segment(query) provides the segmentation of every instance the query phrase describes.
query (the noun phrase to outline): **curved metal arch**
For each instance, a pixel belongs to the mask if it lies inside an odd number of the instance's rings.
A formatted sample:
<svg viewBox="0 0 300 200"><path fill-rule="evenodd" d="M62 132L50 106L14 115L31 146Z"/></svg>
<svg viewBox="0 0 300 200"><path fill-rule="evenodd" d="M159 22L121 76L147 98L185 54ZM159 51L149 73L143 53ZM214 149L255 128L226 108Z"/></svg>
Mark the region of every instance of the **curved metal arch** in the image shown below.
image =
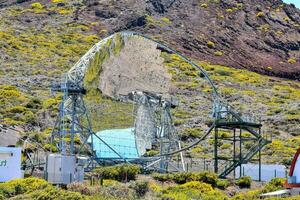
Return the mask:
<svg viewBox="0 0 300 200"><path fill-rule="evenodd" d="M83 81L85 73L89 65L90 60L93 59L94 56L99 50L107 41L111 39L117 34L121 34L122 37L138 36L145 39L153 42L157 44L160 48L177 55L182 59L197 69L198 69L208 82L212 89L213 96L215 100L219 100L220 98L217 88L213 82L210 78L207 72L200 66L195 63L187 57L175 50L171 48L159 41L157 41L149 37L136 32L123 31L123 32L116 33L108 37L107 37L94 45L68 72L68 79L76 83L81 85Z"/></svg>
<svg viewBox="0 0 300 200"><path fill-rule="evenodd" d="M212 93L214 100L214 106L218 106L223 100L219 94L217 88L213 82L210 78L207 72L200 66L195 63L187 57L159 41L157 41L147 36L135 32L123 31L124 32L119 32L105 38L99 42L94 45L74 66L70 69L67 75L67 79L78 85L82 85L85 74L90 62L94 57L95 55L106 42L113 38L117 34L121 34L122 38L126 37L137 36L153 42L157 44L160 48L177 55L182 59L197 69L198 69L208 82L212 89ZM162 155L163 156L167 156L176 154L187 150L194 147L202 141L205 140L214 127L214 123L204 134L203 136L193 143L182 149ZM156 157L152 157L155 159Z"/></svg>

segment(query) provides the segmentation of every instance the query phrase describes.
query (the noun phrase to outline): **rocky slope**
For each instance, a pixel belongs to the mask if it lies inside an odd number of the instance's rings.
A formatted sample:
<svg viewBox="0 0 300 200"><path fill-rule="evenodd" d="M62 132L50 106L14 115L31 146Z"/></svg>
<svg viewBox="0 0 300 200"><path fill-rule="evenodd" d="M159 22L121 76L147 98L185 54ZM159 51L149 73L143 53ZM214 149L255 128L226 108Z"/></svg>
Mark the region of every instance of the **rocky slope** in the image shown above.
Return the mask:
<svg viewBox="0 0 300 200"><path fill-rule="evenodd" d="M10 0L0 2L1 34L1 47L2 69L3 73L11 73L10 66L19 67L14 78L9 82L21 84L26 87L26 82L34 81L44 86L47 81L47 73L52 72L51 77L59 77L62 71L66 71L93 43L110 34L122 30L131 30L143 33L162 41L181 52L193 58L232 67L246 69L260 73L293 79L299 79L300 67L300 24L300 11L291 5L286 5L280 0L273 1L209 0L158 0L144 1L140 0L118 1L97 1L93 0L75 1L54 0L50 2L45 0L36 1L26 0ZM26 75L24 78L20 71ZM43 65L42 69L38 65Z"/></svg>
<svg viewBox="0 0 300 200"><path fill-rule="evenodd" d="M140 0L118 1L106 1L87 0L70 2L56 1L58 9L42 10L36 17L27 13L13 17L14 23L19 23L19 27L37 27L42 28L47 25L58 24L63 22L89 25L88 22L95 22L92 32L98 34L102 32L101 36L125 29L133 30L148 34L169 44L190 56L215 63L249 70L261 73L294 79L298 79L300 71L299 55L300 43L300 10L291 5L286 5L280 0L255 1L237 0L226 1L222 0L156 0L144 1ZM30 7L36 1L20 0L11 0L0 2L3 11L15 6L19 6L25 9ZM57 10L69 15L62 19L55 16ZM50 3L47 1L39 1L43 4ZM56 17L56 22L50 21ZM65 6L68 10L62 10Z"/></svg>
<svg viewBox="0 0 300 200"><path fill-rule="evenodd" d="M264 1L258 0L253 1L243 0L172 0L153 0L147 1L132 0L128 1L86 1L87 8L80 10L78 18L92 18L101 22L99 26L103 26L110 33L121 30L128 29L138 31L155 37L160 40L164 41L180 51L185 53L191 57L237 68L242 68L261 73L294 79L299 79L300 73L299 53L300 45L300 11L291 5L286 5L280 0L275 1L271 0Z"/></svg>

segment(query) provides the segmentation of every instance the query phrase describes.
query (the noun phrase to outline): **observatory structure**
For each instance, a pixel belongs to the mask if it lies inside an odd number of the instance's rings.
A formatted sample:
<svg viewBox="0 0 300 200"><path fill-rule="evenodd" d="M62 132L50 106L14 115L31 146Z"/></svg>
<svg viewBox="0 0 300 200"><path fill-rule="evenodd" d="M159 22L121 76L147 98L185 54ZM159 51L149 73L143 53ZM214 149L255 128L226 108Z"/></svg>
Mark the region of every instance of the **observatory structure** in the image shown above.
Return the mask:
<svg viewBox="0 0 300 200"><path fill-rule="evenodd" d="M237 167L250 161L257 154L259 164L261 159L260 151L269 141L264 138L261 132L262 124L252 116L241 115L220 96L215 85L203 68L196 64L186 57L163 44L141 34L130 32L120 32L102 40L91 48L67 73L62 82L53 86L53 91L63 93L58 120L52 133L52 142L57 145L59 152L63 155L77 157L84 154L89 156L89 161L84 165L85 169L91 169L97 164L107 162L113 163L124 162L139 163L146 169L153 169L161 172L178 171L185 171L184 156L183 152L196 146L210 135L214 134L214 170L221 177L225 177L232 173ZM112 81L116 82L117 87L113 88L102 83L101 87L103 91L115 96L117 101L130 102L135 105L135 122L133 126L122 129L103 130L97 133L93 132L85 104L83 98L86 93L86 83L88 75L100 73L97 65L105 63L112 54L118 56L131 62L130 58L124 57L117 52L135 38L142 40L153 48L176 55L191 66L198 70L198 76L203 77L211 88L212 104L212 119L206 131L193 143L182 147L171 116L171 109L177 106L178 102L164 90L164 84L158 84L157 88L164 92L149 91L148 82L154 79L145 76L140 82L143 87L139 87L128 79L123 81L127 87L120 87L119 77L111 77ZM232 157L222 157L218 144L222 140L230 143L232 147ZM148 157L143 156L153 146L159 148L159 154ZM175 155L179 155L180 167L174 165ZM231 133L225 137L219 134L220 129ZM251 149L244 148L246 142L252 141ZM98 80L89 80L91 84L99 85ZM117 62L113 63L117 66L121 64ZM152 57L158 57L154 52ZM76 163L84 163L77 160Z"/></svg>

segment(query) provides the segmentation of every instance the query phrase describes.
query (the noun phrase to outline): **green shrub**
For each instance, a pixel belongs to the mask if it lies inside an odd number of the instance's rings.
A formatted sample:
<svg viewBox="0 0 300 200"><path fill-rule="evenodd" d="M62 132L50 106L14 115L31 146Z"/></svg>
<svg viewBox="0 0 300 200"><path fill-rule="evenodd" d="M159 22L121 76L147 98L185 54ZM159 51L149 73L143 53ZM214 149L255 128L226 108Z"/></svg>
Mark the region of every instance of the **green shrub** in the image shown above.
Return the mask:
<svg viewBox="0 0 300 200"><path fill-rule="evenodd" d="M51 0L52 3L62 3L66 0Z"/></svg>
<svg viewBox="0 0 300 200"><path fill-rule="evenodd" d="M181 109L177 108L179 109L177 109L173 111L173 115L177 118L184 119L189 118L191 115L191 113L185 110Z"/></svg>
<svg viewBox="0 0 300 200"><path fill-rule="evenodd" d="M162 17L161 20L162 21L166 23L171 23L169 18L165 17Z"/></svg>
<svg viewBox="0 0 300 200"><path fill-rule="evenodd" d="M153 173L152 176L155 180L162 182L170 181L170 179L169 174L165 174Z"/></svg>
<svg viewBox="0 0 300 200"><path fill-rule="evenodd" d="M215 46L215 43L211 41L208 41L207 44L207 46L211 48Z"/></svg>
<svg viewBox="0 0 300 200"><path fill-rule="evenodd" d="M0 194L6 198L9 198L17 195L34 191L53 186L46 181L42 179L34 178L27 178L25 179L17 179L3 183L0 183Z"/></svg>
<svg viewBox="0 0 300 200"><path fill-rule="evenodd" d="M41 108L41 104L42 104L40 99L36 98L32 98L34 99L30 99L30 101L26 104L26 108L33 109L40 109Z"/></svg>
<svg viewBox="0 0 300 200"><path fill-rule="evenodd" d="M283 189L284 188L284 184L286 179L282 178L275 178L273 179L265 185L264 190L263 188L263 193L271 192Z"/></svg>
<svg viewBox="0 0 300 200"><path fill-rule="evenodd" d="M238 7L239 9L243 8L243 3L237 3L236 7L237 5L237 9Z"/></svg>
<svg viewBox="0 0 300 200"><path fill-rule="evenodd" d="M177 126L184 124L184 120L174 120L174 125Z"/></svg>
<svg viewBox="0 0 300 200"><path fill-rule="evenodd" d="M221 51L217 51L213 54L216 56L222 56L223 54L223 52Z"/></svg>
<svg viewBox="0 0 300 200"><path fill-rule="evenodd" d="M291 19L288 17L284 17L284 21L289 22L290 22Z"/></svg>
<svg viewBox="0 0 300 200"><path fill-rule="evenodd" d="M46 151L57 152L58 151L57 147L54 145L48 144L48 143L44 145L44 149L48 150Z"/></svg>
<svg viewBox="0 0 300 200"><path fill-rule="evenodd" d="M43 7L43 5L41 3L37 2L36 3L32 3L31 6L33 9L42 9Z"/></svg>
<svg viewBox="0 0 300 200"><path fill-rule="evenodd" d="M258 190L250 190L246 192L241 192L237 193L233 198L232 196L232 200L256 200L260 199L259 196L261 194L261 190L257 189Z"/></svg>
<svg viewBox="0 0 300 200"><path fill-rule="evenodd" d="M164 174L160 174L156 173L152 174L152 177L157 180L162 182L171 181L176 182L174 183L183 184L192 181L197 181L207 183L213 186L213 187L217 186L217 184L218 178L216 174L209 172L202 172L198 173L188 172L178 172L180 173Z"/></svg>
<svg viewBox="0 0 300 200"><path fill-rule="evenodd" d="M252 181L251 177L247 176L245 176L240 178L236 181L236 185L237 185L241 188L249 188L251 187L251 183Z"/></svg>
<svg viewBox="0 0 300 200"><path fill-rule="evenodd" d="M208 8L208 4L204 3L203 3L199 6L203 8Z"/></svg>
<svg viewBox="0 0 300 200"><path fill-rule="evenodd" d="M22 113L28 110L28 109L23 106L17 105L19 106L16 106L6 109L6 112L11 113Z"/></svg>
<svg viewBox="0 0 300 200"><path fill-rule="evenodd" d="M162 199L183 200L195 199L208 200L224 200L229 198L224 194L218 191L213 189L209 184L197 181L193 181L180 185L170 186L162 192Z"/></svg>
<svg viewBox="0 0 300 200"><path fill-rule="evenodd" d="M155 150L150 150L146 152L144 156L147 157L152 157L159 154L159 151Z"/></svg>
<svg viewBox="0 0 300 200"><path fill-rule="evenodd" d="M194 138L199 138L201 135L202 130L198 128L187 128L182 132L181 132L180 136L183 141L184 139L184 141L189 139L191 138L196 139Z"/></svg>
<svg viewBox="0 0 300 200"><path fill-rule="evenodd" d="M184 189L196 189L201 192L208 192L213 190L212 186L206 183L204 183L197 181L190 181L192 182L188 182L177 187Z"/></svg>
<svg viewBox="0 0 300 200"><path fill-rule="evenodd" d="M64 190L58 189L53 186L45 180L31 177L32 178L18 179L17 179L3 183L0 183L0 199L6 199L14 197L14 199L26 200L37 199L43 200L54 199L67 199L78 200L85 199L85 197L78 193L66 191Z"/></svg>
<svg viewBox="0 0 300 200"><path fill-rule="evenodd" d="M186 172L182 172L184 173L174 173L170 175L171 180L179 184L183 184L187 182L192 180L191 177L192 177L192 173Z"/></svg>
<svg viewBox="0 0 300 200"><path fill-rule="evenodd" d="M199 173L199 179L196 180L199 181L210 184L214 187L217 185L218 178L216 174L215 173L207 172L201 172L203 173Z"/></svg>
<svg viewBox="0 0 300 200"><path fill-rule="evenodd" d="M129 186L129 188L132 188L136 193L138 197L143 197L149 190L149 182L145 181L134 181L136 182L132 182Z"/></svg>
<svg viewBox="0 0 300 200"><path fill-rule="evenodd" d="M216 73L219 75L224 76L231 76L232 74L232 72L228 70L224 69L223 69L219 68L221 69L216 69L215 72Z"/></svg>
<svg viewBox="0 0 300 200"><path fill-rule="evenodd" d="M227 188L229 185L229 181L225 179L219 179L218 181L217 179L216 187L223 190Z"/></svg>
<svg viewBox="0 0 300 200"><path fill-rule="evenodd" d="M266 15L262 12L259 12L255 15L258 17L264 17Z"/></svg>
<svg viewBox="0 0 300 200"><path fill-rule="evenodd" d="M136 165L126 164L122 164L124 165L119 165L107 167L103 167L95 169L94 172L96 174L100 177L104 179L109 179L121 181L126 181L135 180L137 173L138 175L141 171L140 166Z"/></svg>
<svg viewBox="0 0 300 200"><path fill-rule="evenodd" d="M57 107L59 103L58 99L56 98L50 98L46 100L43 102L43 108L48 109L52 109L57 108Z"/></svg>
<svg viewBox="0 0 300 200"><path fill-rule="evenodd" d="M34 112L35 112L37 107L33 108L32 102L36 102L33 97L32 101L25 95L20 92L16 87L7 85L3 85L5 86L0 86L0 114L4 124L11 125L20 125L24 124L29 123L34 125L36 123L35 120L35 116Z"/></svg>
<svg viewBox="0 0 300 200"><path fill-rule="evenodd" d="M42 190L38 190L24 195L20 197L20 199L25 200L37 199L42 200L60 199L71 200L81 200L88 199L85 197L77 192L72 192L61 189L56 188L52 186L53 187L49 187Z"/></svg>
<svg viewBox="0 0 300 200"><path fill-rule="evenodd" d="M14 86L0 86L0 99L3 100L1 99L6 99L11 98L16 99L20 97L21 97L21 93L20 93L19 89Z"/></svg>
<svg viewBox="0 0 300 200"><path fill-rule="evenodd" d="M297 59L295 58L292 58L288 59L288 62L291 64L295 64L297 61Z"/></svg>

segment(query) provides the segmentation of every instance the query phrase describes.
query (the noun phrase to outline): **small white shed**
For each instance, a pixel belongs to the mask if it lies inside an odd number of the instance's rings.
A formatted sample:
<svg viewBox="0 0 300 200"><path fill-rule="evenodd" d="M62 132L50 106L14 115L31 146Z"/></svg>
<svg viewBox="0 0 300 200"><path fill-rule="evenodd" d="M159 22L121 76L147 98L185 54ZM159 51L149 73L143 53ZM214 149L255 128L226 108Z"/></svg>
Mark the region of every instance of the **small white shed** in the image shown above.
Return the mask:
<svg viewBox="0 0 300 200"><path fill-rule="evenodd" d="M21 165L21 148L5 147L0 147L0 182L3 182L18 178L22 178Z"/></svg>

